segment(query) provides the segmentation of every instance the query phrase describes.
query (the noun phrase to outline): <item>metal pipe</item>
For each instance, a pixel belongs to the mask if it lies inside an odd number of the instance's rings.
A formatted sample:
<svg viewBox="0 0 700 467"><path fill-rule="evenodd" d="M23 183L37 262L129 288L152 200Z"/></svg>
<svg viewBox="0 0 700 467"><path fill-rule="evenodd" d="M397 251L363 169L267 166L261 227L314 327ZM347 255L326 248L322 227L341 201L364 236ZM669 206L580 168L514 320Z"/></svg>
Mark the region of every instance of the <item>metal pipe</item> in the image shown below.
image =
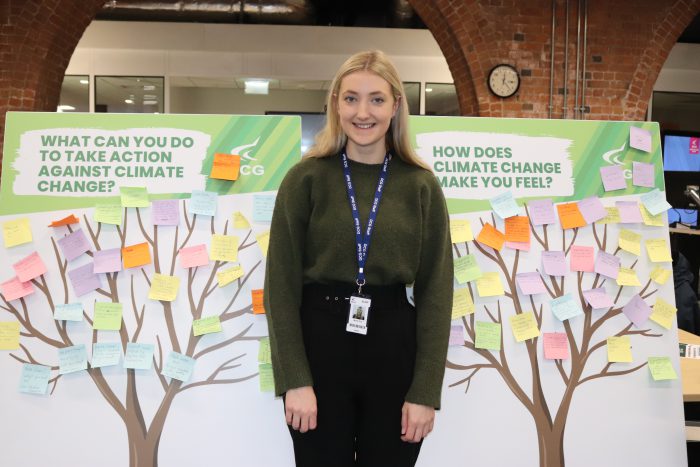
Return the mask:
<svg viewBox="0 0 700 467"><path fill-rule="evenodd" d="M567 106L568 74L568 56L569 52L568 48L569 24L569 0L566 0L565 17L565 36L564 59L564 78L563 97L562 114L562 118L564 119L568 118Z"/></svg>
<svg viewBox="0 0 700 467"><path fill-rule="evenodd" d="M550 81L549 94L548 117L550 119L552 118L553 108L553 96L554 78L555 46L555 29L556 23L555 19L556 11L556 0L552 0L552 23L551 30L550 53Z"/></svg>
<svg viewBox="0 0 700 467"><path fill-rule="evenodd" d="M582 80L582 93L580 111L580 118L585 120L585 92L587 79L586 76L586 67L587 45L587 0L583 0L584 4L584 21L583 44L583 59Z"/></svg>
<svg viewBox="0 0 700 467"><path fill-rule="evenodd" d="M580 49L581 27L581 1L583 0L578 0L577 17L577 28L576 51L576 56L575 79L575 96L573 110L574 108L574 119L578 118L577 112L578 114L579 78Z"/></svg>

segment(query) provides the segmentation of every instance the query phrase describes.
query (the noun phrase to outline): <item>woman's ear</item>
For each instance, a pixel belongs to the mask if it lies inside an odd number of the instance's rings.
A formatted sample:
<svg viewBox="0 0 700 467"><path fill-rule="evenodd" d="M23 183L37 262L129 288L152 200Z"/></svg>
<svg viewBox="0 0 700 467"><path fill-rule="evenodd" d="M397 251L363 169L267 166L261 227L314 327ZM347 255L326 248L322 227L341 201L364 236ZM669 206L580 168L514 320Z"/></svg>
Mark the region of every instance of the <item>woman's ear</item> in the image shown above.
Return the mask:
<svg viewBox="0 0 700 467"><path fill-rule="evenodd" d="M397 111L401 100L401 96L399 96L395 98L395 101L393 107L392 118L394 117Z"/></svg>

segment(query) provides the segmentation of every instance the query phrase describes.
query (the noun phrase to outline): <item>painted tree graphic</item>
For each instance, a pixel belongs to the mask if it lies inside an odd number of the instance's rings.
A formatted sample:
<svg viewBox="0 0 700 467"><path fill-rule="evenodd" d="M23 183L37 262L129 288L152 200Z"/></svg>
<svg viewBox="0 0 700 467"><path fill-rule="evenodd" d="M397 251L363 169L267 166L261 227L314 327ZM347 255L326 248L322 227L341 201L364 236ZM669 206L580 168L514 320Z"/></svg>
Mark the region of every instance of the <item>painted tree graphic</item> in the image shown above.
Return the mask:
<svg viewBox="0 0 700 467"><path fill-rule="evenodd" d="M88 368L87 373L102 396L123 422L127 432L130 467L149 467L158 465L158 448L165 423L175 398L185 391L205 386L239 383L256 377L258 373L239 375L234 370L241 366L245 351L232 356L236 344L245 341L260 340L262 336L248 335L253 324L218 342L200 345L203 336L194 336L191 331L185 340L177 334L172 302L159 301L167 328L154 335L157 349L153 357L153 363L162 391L159 404L151 420L145 419L137 383L138 378L152 376L152 372L140 373L132 369L126 369L126 383L123 387L107 380L101 368ZM155 273L174 275L179 251L191 241L198 220L197 215L187 216L187 202L182 200L182 208L185 226L182 233L179 226L174 227L174 239L171 246L165 245L159 237L159 228L156 224L149 232L142 221L140 208L131 209L143 241L148 242L153 254L153 269ZM58 349L76 344L68 331L66 321L55 321L55 332L46 330L32 319L39 311L33 306L31 314L24 298L10 302L0 293L0 308L14 316L20 323L22 336L34 343ZM199 360L206 356L223 355L223 361L204 379L186 382L167 378L161 374L168 349ZM201 318L208 300L217 287L216 274L227 262L215 261L208 276L200 274L201 268L188 268L186 282L178 294L186 294L188 307L193 321ZM130 274L128 302L135 321L130 330L123 318L119 336L123 354L129 342L150 341L154 336L143 336L144 324L148 318L145 305L135 291L135 281L141 280L150 286L152 277L141 267L140 273ZM62 294L51 291L44 275L31 281L46 301L45 312L50 312L52 322L56 303L70 303L71 293L67 278L68 263L62 256L53 237L52 244L58 272L63 286ZM230 291L231 298L218 315L222 324L252 312L252 303L239 294L263 260L259 260L245 269L245 274L237 280ZM43 363L37 360L27 345L21 344L22 355L11 354L12 358L22 363L43 364L50 367L55 374L50 381L52 394L62 375L58 374L59 366ZM118 283L120 272L106 274L107 287L98 289L98 293L114 303L120 302ZM102 224L98 223L95 230L84 214L83 219L95 250L101 250ZM130 213L125 207L122 226L116 227L122 249L126 244ZM257 244L251 228L238 247L238 253ZM209 228L212 235L217 233L213 216ZM98 331L92 330L92 344L98 342ZM92 318L84 311L84 318L92 327ZM229 227L227 219L221 232L226 235ZM170 247L170 262L164 259ZM65 234L74 230L68 225Z"/></svg>
<svg viewBox="0 0 700 467"><path fill-rule="evenodd" d="M599 340L596 334L603 325L622 313L623 304L618 304L623 287L619 285L614 301L614 305L605 311L593 313L583 296L584 273L578 271L576 284L567 284L566 277L547 276L548 280L543 279L549 300L565 295L567 286L573 286L585 315L574 318L583 320L581 331L576 333L568 319L563 322L570 349L570 357L568 361L558 360L554 361L564 387L558 406L552 407L546 398L537 351L539 337L527 340L520 345L525 345L530 366L531 384L529 389L519 381L508 364L508 356L503 345L503 326L501 326L501 350L497 352L475 348L475 313L461 318L467 334L464 346L479 355L483 361L478 363L466 365L447 360L446 368L466 373L464 377L448 386L453 387L465 386L467 392L473 378L482 370L495 370L516 398L529 413L535 423L539 449L539 462L541 467L561 467L565 466L564 435L567 419L575 391L584 384L603 378L617 377L634 372L645 366L647 362L631 367L616 368L621 364L608 363L599 369L591 369L589 360L594 353L606 347L606 336ZM529 295L526 303L518 293L515 280L518 269L521 251L515 251L512 263L508 264L500 252L474 241L473 245L480 254L499 268L506 280L505 299L498 299L495 309L484 304L484 310L492 322L503 325L504 310L513 309L516 315L532 310L540 331L542 327L543 303L537 304L534 295ZM537 228L530 222L531 235L544 251L549 251L554 245L547 225ZM561 230L561 250L568 256L578 237L579 227L569 230ZM618 336L661 337L649 329L632 329L633 324L629 323L613 335ZM598 232L598 227L595 223L590 226L598 248L604 252L608 246L608 224L603 224L602 233ZM650 278L638 294L645 300L658 291L650 289L651 283ZM601 287L607 280L596 272L593 276L591 288ZM462 256L462 251L455 243L454 247L457 257ZM465 241L464 248L468 255L471 247ZM634 269L638 261L634 261L629 268ZM474 297L471 283L468 283L470 292ZM614 251L615 256L621 250L618 246ZM492 225L496 225L493 213L491 219Z"/></svg>

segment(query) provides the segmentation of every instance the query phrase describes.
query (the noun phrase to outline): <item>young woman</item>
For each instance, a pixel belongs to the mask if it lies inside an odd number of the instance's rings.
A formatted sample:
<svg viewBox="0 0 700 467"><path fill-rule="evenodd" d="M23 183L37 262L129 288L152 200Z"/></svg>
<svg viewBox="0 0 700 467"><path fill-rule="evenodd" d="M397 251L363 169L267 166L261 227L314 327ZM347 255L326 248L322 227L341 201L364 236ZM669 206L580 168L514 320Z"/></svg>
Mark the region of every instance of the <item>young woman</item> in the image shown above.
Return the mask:
<svg viewBox="0 0 700 467"><path fill-rule="evenodd" d="M453 289L453 270L448 215L444 198L436 178L410 147L408 132L408 112L403 86L393 65L381 51L371 51L354 54L339 68L328 95L326 125L303 160L289 171L279 189L273 215L267 263L265 293L276 393L284 396L286 419L291 432L298 467L399 467L415 465L423 438L433 429L434 412L439 406L449 330ZM415 308L406 299L406 284L413 284ZM361 306L363 318L357 318Z"/></svg>

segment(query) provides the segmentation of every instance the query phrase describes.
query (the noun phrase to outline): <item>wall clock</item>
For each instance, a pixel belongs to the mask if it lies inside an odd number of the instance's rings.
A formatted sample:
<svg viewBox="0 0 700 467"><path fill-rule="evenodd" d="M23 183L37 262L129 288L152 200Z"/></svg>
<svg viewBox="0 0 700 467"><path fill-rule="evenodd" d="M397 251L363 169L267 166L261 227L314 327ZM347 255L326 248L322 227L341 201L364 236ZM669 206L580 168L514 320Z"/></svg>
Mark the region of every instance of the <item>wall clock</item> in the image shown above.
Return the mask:
<svg viewBox="0 0 700 467"><path fill-rule="evenodd" d="M513 95L518 91L520 83L520 76L515 68L506 64L499 64L492 69L489 74L487 83L490 91L495 95L502 98L507 98Z"/></svg>

